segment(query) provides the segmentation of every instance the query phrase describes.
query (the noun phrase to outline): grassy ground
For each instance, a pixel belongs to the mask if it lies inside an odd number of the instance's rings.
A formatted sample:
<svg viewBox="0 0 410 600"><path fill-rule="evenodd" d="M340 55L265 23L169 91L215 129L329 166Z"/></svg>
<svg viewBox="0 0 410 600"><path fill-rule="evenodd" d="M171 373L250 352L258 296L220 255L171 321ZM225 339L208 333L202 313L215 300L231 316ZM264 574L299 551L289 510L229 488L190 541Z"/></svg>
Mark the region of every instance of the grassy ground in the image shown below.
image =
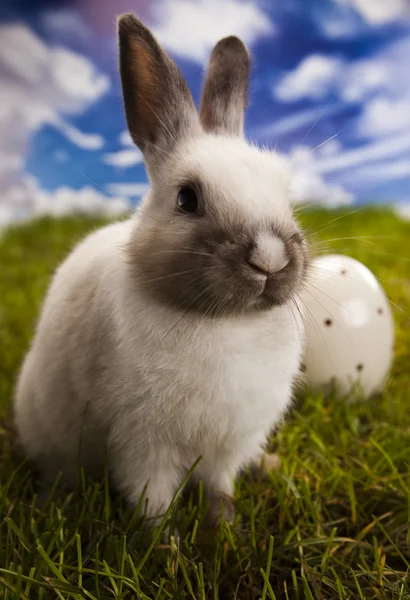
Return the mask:
<svg viewBox="0 0 410 600"><path fill-rule="evenodd" d="M77 492L67 495L56 490L41 510L35 495L39 488L28 465L18 458L9 424L10 400L16 373L31 336L40 304L52 271L79 237L100 223L79 217L55 222L46 220L7 232L0 241L0 598L49 598L234 599L401 599L410 598L410 269L410 223L399 222L391 213L373 210L340 217L342 213L313 212L302 218L311 231L323 231L312 238L316 241L337 238L328 247L334 251L347 253L365 262L382 279L392 301L403 310L394 310L397 327L396 358L392 377L384 396L353 405L304 392L284 428L270 445L282 455L282 468L267 479L247 472L238 483L237 499L238 524L230 529L226 524L210 539L201 529L205 506L199 495L198 505L190 498L175 509L184 536L178 548L165 547L142 532L138 516L129 512L121 500L111 498L105 485L79 483Z"/></svg>

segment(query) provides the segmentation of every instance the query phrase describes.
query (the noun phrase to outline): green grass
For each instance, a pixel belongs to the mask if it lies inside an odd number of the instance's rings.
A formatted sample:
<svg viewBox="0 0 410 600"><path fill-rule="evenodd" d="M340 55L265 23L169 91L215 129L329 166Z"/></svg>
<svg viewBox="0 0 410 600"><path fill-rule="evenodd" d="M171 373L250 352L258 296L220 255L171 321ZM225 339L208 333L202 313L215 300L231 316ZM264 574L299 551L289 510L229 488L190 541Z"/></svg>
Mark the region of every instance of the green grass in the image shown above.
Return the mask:
<svg viewBox="0 0 410 600"><path fill-rule="evenodd" d="M259 474L245 474L237 484L237 523L210 536L201 527L206 507L200 493L197 505L191 497L174 507L183 538L178 548L164 546L144 532L139 516L129 511L122 500L109 496L106 484L86 484L81 478L74 494L55 491L41 509L36 494L40 490L30 467L19 458L10 426L10 402L17 370L28 345L46 287L54 268L82 235L102 222L79 217L57 221L43 220L6 232L0 242L0 598L55 598L228 599L410 599L410 222L402 222L384 210L368 210L341 217L343 213L311 212L301 218L311 231L323 231L312 240L366 236L361 239L339 239L329 243L329 249L361 259L381 278L391 300L402 309L394 310L397 329L396 357L391 380L383 396L355 404L323 398L308 392L302 393L285 427L271 442L271 449L280 452L283 467L265 479Z"/></svg>

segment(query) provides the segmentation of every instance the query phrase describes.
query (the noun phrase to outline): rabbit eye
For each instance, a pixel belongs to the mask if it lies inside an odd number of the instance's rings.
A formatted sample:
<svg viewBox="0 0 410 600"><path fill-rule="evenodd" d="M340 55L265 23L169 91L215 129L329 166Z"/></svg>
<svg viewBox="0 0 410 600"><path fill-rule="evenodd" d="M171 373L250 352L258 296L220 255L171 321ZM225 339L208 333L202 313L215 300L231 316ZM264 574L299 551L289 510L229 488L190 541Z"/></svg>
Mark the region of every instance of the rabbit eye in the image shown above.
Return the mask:
<svg viewBox="0 0 410 600"><path fill-rule="evenodd" d="M178 207L183 211L187 213L196 213L198 210L198 197L196 191L190 186L186 185L181 188L178 195L177 202Z"/></svg>

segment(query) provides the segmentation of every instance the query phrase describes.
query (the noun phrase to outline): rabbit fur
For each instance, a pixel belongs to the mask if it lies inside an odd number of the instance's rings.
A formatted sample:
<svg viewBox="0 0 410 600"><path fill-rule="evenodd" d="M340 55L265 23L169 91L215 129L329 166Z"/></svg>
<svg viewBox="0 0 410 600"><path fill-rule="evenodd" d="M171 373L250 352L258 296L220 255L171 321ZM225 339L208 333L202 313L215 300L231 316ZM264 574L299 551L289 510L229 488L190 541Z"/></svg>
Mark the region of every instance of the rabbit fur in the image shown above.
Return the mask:
<svg viewBox="0 0 410 600"><path fill-rule="evenodd" d="M303 327L298 296L307 268L306 242L292 215L289 199L289 176L281 157L246 143L242 133L250 55L239 39L230 36L217 44L211 56L199 116L181 74L144 25L130 14L119 20L120 64L126 116L131 135L143 152L151 188L132 218L99 229L80 243L57 270L45 300L33 342L22 367L15 397L15 419L23 449L36 462L45 480L53 480L61 470L67 483L73 486L79 464L94 478L102 477L106 457L114 486L135 506L145 490L148 516L156 519L167 509L179 484L198 456L202 457L192 477L204 482L215 516L221 508L220 499L234 496L234 480L240 469L257 460L272 428L279 423L291 403L292 389L299 367L303 343ZM178 190L185 185L200 207L195 214L185 213L177 206Z"/></svg>

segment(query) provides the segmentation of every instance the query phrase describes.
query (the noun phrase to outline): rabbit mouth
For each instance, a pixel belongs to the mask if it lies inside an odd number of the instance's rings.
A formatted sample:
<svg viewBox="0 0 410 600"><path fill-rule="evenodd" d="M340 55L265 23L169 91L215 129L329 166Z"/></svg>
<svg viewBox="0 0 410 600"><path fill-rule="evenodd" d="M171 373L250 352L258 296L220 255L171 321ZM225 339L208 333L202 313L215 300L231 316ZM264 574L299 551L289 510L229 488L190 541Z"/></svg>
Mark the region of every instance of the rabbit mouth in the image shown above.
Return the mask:
<svg viewBox="0 0 410 600"><path fill-rule="evenodd" d="M155 278L145 282L144 288L149 294L150 298L164 304L182 314L195 313L202 317L211 318L219 317L226 318L237 315L269 310L284 304L292 300L302 283L302 266L298 263L294 264L292 260L285 268L274 274L270 275L253 270L244 262L240 267L232 268L231 264L223 264L201 267L202 277L196 271L189 269L183 272L168 274L163 277Z"/></svg>
<svg viewBox="0 0 410 600"><path fill-rule="evenodd" d="M301 282L301 278L302 272L301 265L295 264L292 260L287 266L273 275L266 278L265 285L261 297L265 303L272 305L280 305L285 303L289 300L293 298L298 289Z"/></svg>
<svg viewBox="0 0 410 600"><path fill-rule="evenodd" d="M264 310L268 310L287 303L293 299L297 293L299 287L292 274L288 273L279 279L276 277L267 277L262 291L254 297L251 303L253 309Z"/></svg>
<svg viewBox="0 0 410 600"><path fill-rule="evenodd" d="M231 269L231 265L226 265L215 271L208 271L214 275L203 280L198 289L199 301L196 307L192 305L192 309L208 316L222 315L227 316L269 310L292 301L302 284L303 276L303 263L292 259L284 268L273 274L269 274L251 268L244 262L238 269Z"/></svg>

